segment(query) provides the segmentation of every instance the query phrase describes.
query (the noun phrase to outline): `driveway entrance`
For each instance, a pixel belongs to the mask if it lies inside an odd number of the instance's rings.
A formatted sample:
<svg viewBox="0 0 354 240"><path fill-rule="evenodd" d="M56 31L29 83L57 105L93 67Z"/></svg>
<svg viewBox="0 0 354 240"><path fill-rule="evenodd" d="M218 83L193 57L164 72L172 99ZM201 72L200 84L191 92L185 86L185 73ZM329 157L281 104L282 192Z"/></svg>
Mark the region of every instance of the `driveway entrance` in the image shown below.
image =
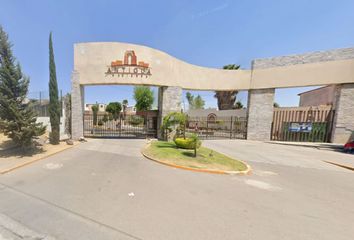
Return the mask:
<svg viewBox="0 0 354 240"><path fill-rule="evenodd" d="M139 139L89 139L88 142L75 147L53 156L4 175L0 175L0 213L39 233L47 234L59 240L83 239L87 240L146 239L178 240L183 239L221 239L225 240L244 239L260 240L265 239L284 240L314 239L329 240L351 240L354 235L354 229L347 226L354 221L353 203L354 195L353 183L354 177L353 172L323 162L322 160L345 158L354 160L354 155L309 148L278 145L240 140L207 140L203 144L228 155L245 161L253 167L253 174L249 176L218 175L194 172L171 168L148 160L141 156L140 151L147 141Z"/></svg>
<svg viewBox="0 0 354 240"><path fill-rule="evenodd" d="M206 118L196 117L198 118L188 118L186 125L186 133L192 133L196 134L200 138L204 140L211 139L246 139L247 135L247 120L246 118L231 116L232 117L227 117L215 119L210 117Z"/></svg>
<svg viewBox="0 0 354 240"><path fill-rule="evenodd" d="M98 113L97 115L92 114L92 112L84 114L84 136L87 137L114 138L146 138L150 137L155 138L157 137L157 119L158 111L147 111L131 115L125 115L121 114L117 117L107 114Z"/></svg>

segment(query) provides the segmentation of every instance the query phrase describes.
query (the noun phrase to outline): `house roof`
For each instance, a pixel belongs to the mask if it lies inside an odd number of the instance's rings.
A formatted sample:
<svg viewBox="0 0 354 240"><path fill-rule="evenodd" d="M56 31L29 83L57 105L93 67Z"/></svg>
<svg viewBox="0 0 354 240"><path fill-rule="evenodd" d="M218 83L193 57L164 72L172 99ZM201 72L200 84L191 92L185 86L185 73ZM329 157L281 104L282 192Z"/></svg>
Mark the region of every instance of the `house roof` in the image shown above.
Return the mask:
<svg viewBox="0 0 354 240"><path fill-rule="evenodd" d="M324 86L314 89L299 93L298 96L308 93L312 92L317 91L324 88L330 87L333 85L326 85L328 86Z"/></svg>

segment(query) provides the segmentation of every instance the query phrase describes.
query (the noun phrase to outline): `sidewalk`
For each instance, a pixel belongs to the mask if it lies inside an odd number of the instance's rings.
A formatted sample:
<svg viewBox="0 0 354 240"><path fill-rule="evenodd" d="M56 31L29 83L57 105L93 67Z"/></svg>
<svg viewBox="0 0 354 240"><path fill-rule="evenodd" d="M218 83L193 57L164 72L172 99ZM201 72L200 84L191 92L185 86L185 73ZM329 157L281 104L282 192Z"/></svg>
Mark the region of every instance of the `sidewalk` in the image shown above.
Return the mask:
<svg viewBox="0 0 354 240"><path fill-rule="evenodd" d="M344 158L339 158L329 161L325 161L325 162L354 171L354 154L346 153L344 152L342 144L327 143L307 142L293 142L273 141L267 141L265 143L282 145L300 147L314 148L314 149L331 151L336 152L343 154L344 154L348 157Z"/></svg>
<svg viewBox="0 0 354 240"><path fill-rule="evenodd" d="M42 148L38 149L33 152L24 154L17 149L9 148L11 149L1 150L0 148L0 175L32 163L37 161L43 159L60 152L72 147L78 144L78 142L75 142L74 145L68 145L64 142L59 142L61 143L57 145L45 144Z"/></svg>
<svg viewBox="0 0 354 240"><path fill-rule="evenodd" d="M294 142L276 141L266 141L266 143L275 144L286 145L291 146L310 147L318 149L330 150L335 151L343 151L343 144L328 143L312 142Z"/></svg>

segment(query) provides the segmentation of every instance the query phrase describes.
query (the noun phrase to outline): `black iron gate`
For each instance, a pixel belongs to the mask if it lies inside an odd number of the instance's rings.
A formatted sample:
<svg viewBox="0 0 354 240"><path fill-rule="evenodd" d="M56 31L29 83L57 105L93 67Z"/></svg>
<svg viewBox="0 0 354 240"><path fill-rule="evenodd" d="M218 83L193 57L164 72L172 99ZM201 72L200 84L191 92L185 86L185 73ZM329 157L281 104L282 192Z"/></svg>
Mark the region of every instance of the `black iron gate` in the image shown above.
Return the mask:
<svg viewBox="0 0 354 240"><path fill-rule="evenodd" d="M150 111L134 115L129 115L125 116L121 113L119 116L115 117L106 113L99 113L95 117L92 112L84 114L84 136L87 137L117 138L145 138L150 137L154 138L157 137L157 111Z"/></svg>
<svg viewBox="0 0 354 240"><path fill-rule="evenodd" d="M311 142L330 142L333 125L334 113L336 112L329 106L324 106L322 107L304 107L282 108L275 108L274 110L272 127L271 136L271 140L282 141Z"/></svg>
<svg viewBox="0 0 354 240"><path fill-rule="evenodd" d="M218 117L217 119L199 118L188 118L186 126L186 133L193 133L197 134L199 138L206 139L221 139L225 138L232 139L246 139L247 135L247 119L240 117L226 117L222 118Z"/></svg>

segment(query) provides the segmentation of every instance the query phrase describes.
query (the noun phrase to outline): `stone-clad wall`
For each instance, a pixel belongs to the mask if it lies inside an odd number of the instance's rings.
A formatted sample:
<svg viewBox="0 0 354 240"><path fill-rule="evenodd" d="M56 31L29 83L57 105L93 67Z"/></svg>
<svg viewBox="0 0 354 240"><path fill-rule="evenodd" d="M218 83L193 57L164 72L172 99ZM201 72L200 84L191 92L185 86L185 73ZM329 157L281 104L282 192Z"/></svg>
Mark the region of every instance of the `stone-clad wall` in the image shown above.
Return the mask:
<svg viewBox="0 0 354 240"><path fill-rule="evenodd" d="M178 87L174 87L170 86L172 87L159 87L159 94L158 105L159 109L158 124L158 137L161 138L162 136L162 132L160 131L162 121L164 116L166 116L168 113L176 111L179 112L181 111L182 89L182 88Z"/></svg>
<svg viewBox="0 0 354 240"><path fill-rule="evenodd" d="M82 137L83 137L83 126L84 104L84 86L79 84L79 74L75 72L74 72L72 76L72 90L71 94L72 100L72 139L76 140Z"/></svg>
<svg viewBox="0 0 354 240"><path fill-rule="evenodd" d="M170 112L175 111L181 111L181 106L182 88L178 87L160 87L159 90L159 110L163 116L164 116Z"/></svg>
<svg viewBox="0 0 354 240"><path fill-rule="evenodd" d="M332 135L332 142L337 143L345 143L351 140L354 140L354 84L343 84L337 86L336 101L335 107L336 111L333 130Z"/></svg>
<svg viewBox="0 0 354 240"><path fill-rule="evenodd" d="M272 119L273 119L273 109L274 97L275 89L264 89L260 90L250 90L248 97L248 112L247 135L247 139L250 140L269 141L270 139Z"/></svg>
<svg viewBox="0 0 354 240"><path fill-rule="evenodd" d="M264 59L257 59L253 61L251 70L228 71L217 69L204 68L185 63L162 52L142 46L122 43L83 43L75 45L74 72L72 80L72 130L73 138L77 139L83 135L83 125L84 85L97 84L117 84L150 85L159 86L159 110L158 129L164 116L172 111L181 111L182 88L188 89L211 90L249 90L248 117L248 139L259 140L269 140L273 113L274 89L279 88L336 84L341 84L339 98L336 107L338 109L334 129L333 139L343 141L354 128L352 118L354 114L353 106L354 102L354 80L353 76L354 48L349 48L317 52ZM129 76L106 76L102 78L108 64L115 59L122 59L122 54L128 49L134 49L140 59L148 62L153 70L153 74L144 78Z"/></svg>
<svg viewBox="0 0 354 240"><path fill-rule="evenodd" d="M302 64L320 62L353 59L354 57L354 48L344 48L340 49L325 51L319 51L310 53L277 57L261 59L257 59L252 62L252 69L260 69L276 67L283 66L289 66L291 65Z"/></svg>

